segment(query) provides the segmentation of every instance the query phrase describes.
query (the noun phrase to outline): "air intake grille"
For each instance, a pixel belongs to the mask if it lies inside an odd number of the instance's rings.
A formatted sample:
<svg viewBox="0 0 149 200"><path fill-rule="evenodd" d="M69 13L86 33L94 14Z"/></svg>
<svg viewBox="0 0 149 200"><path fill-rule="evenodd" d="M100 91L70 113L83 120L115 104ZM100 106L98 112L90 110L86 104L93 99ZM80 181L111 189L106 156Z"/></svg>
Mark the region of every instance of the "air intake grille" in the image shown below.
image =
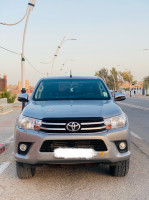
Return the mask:
<svg viewBox="0 0 149 200"><path fill-rule="evenodd" d="M44 119L42 120L42 124L40 128L42 132L49 133L83 133L87 133L102 132L106 130L106 126L105 126L103 118L71 118L67 119ZM80 127L79 130L75 130L75 131L68 130L67 125L72 122L79 124Z"/></svg>
<svg viewBox="0 0 149 200"><path fill-rule="evenodd" d="M54 149L59 148L65 148L63 147L72 148L91 148L95 150L96 151L107 151L107 148L104 142L102 141L104 140L47 140L46 142L45 140L41 147L40 152L54 152Z"/></svg>

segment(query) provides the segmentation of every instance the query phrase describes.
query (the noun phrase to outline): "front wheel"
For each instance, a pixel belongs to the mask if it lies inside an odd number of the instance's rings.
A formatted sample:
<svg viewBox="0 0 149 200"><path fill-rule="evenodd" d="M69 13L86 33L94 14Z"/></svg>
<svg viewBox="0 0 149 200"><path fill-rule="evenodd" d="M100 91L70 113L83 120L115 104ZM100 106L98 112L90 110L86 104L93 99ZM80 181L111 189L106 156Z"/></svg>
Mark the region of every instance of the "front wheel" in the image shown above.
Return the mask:
<svg viewBox="0 0 149 200"><path fill-rule="evenodd" d="M23 163L17 162L16 163L16 169L18 178L22 179L26 179L31 178L35 175L35 168L30 167L30 166Z"/></svg>
<svg viewBox="0 0 149 200"><path fill-rule="evenodd" d="M111 175L115 176L120 177L126 176L129 170L129 158L128 160L122 161L112 165L111 167L110 165L110 171Z"/></svg>

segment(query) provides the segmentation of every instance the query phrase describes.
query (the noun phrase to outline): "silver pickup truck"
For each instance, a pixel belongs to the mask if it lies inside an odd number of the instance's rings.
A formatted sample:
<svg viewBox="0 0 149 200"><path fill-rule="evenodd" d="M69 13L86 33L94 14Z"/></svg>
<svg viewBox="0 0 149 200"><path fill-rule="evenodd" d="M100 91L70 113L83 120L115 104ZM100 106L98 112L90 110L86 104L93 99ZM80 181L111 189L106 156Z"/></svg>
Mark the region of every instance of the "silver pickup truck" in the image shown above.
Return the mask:
<svg viewBox="0 0 149 200"><path fill-rule="evenodd" d="M29 178L35 175L35 170L37 166L41 166L45 164L67 164L94 163L98 164L103 163L108 165L112 175L117 176L125 176L128 172L129 168L130 148L130 137L127 116L115 102L118 101L125 100L125 95L121 93L115 93L113 98L106 85L100 77L73 76L69 76L67 77L52 77L42 78L37 84L29 100L28 94L20 94L17 99L22 102L27 102L25 107L16 122L15 135L15 154L17 175L20 179Z"/></svg>

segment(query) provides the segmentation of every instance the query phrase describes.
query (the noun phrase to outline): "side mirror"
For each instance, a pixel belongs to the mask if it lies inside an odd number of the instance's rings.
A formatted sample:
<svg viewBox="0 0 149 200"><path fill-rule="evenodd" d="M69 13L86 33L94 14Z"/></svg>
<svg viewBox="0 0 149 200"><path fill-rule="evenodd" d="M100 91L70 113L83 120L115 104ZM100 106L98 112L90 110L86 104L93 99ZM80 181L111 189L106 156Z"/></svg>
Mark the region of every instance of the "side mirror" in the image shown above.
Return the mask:
<svg viewBox="0 0 149 200"><path fill-rule="evenodd" d="M126 95L123 93L115 92L114 96L114 100L117 101L122 101L126 99Z"/></svg>
<svg viewBox="0 0 149 200"><path fill-rule="evenodd" d="M18 97L18 101L23 102L28 102L29 101L28 98L29 100L29 95L26 93L22 93L24 94L19 94Z"/></svg>

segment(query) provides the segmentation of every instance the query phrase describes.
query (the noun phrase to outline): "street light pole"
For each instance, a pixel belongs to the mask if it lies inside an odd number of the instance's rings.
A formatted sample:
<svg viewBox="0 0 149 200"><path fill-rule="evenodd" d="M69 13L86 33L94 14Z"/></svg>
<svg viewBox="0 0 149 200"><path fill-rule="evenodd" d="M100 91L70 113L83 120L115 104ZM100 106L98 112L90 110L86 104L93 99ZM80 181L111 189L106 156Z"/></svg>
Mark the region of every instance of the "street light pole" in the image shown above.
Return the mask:
<svg viewBox="0 0 149 200"><path fill-rule="evenodd" d="M130 77L130 75L128 74L130 86L129 88L130 92L130 98L131 96L131 87L132 83Z"/></svg>
<svg viewBox="0 0 149 200"><path fill-rule="evenodd" d="M51 70L51 74L52 76L52 72L54 65L56 59L60 50L60 49L65 42L69 40L78 40L73 38L69 39L68 38L67 40L65 35L61 42L58 46L55 53L52 61Z"/></svg>
<svg viewBox="0 0 149 200"><path fill-rule="evenodd" d="M25 84L25 62L24 49L25 45L26 33L28 22L31 10L33 10L33 8L35 4L36 0L30 0L29 4L28 2L29 8L26 19L24 31L22 45L21 61L21 76L22 88L21 92L24 93L26 93Z"/></svg>
<svg viewBox="0 0 149 200"><path fill-rule="evenodd" d="M61 66L60 71L63 71L64 67L66 64L67 63L71 61L71 62L75 62L74 61L73 59L66 59L62 65L62 68Z"/></svg>
<svg viewBox="0 0 149 200"><path fill-rule="evenodd" d="M116 82L113 74L111 73L112 76L114 80L115 90L116 92Z"/></svg>

